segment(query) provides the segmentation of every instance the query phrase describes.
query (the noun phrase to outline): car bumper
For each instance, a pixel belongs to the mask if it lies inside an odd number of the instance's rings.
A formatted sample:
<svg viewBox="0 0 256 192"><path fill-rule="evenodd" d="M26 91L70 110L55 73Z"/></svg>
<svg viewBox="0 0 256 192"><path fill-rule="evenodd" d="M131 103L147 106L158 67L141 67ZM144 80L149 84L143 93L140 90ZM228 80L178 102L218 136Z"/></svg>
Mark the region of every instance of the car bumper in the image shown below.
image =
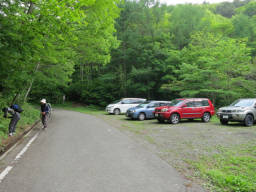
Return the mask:
<svg viewBox="0 0 256 192"><path fill-rule="evenodd" d="M155 115L155 118L163 120L166 120L170 118L170 113L162 112L157 112L153 115Z"/></svg>
<svg viewBox="0 0 256 192"><path fill-rule="evenodd" d="M137 119L138 118L138 114L133 112L126 112L126 117L134 119Z"/></svg>
<svg viewBox="0 0 256 192"><path fill-rule="evenodd" d="M225 113L217 113L217 117L222 120L235 121L243 121L245 118L246 114L238 113L227 113L229 114Z"/></svg>
<svg viewBox="0 0 256 192"><path fill-rule="evenodd" d="M114 108L106 108L106 112L109 113L114 113L114 110L113 112Z"/></svg>

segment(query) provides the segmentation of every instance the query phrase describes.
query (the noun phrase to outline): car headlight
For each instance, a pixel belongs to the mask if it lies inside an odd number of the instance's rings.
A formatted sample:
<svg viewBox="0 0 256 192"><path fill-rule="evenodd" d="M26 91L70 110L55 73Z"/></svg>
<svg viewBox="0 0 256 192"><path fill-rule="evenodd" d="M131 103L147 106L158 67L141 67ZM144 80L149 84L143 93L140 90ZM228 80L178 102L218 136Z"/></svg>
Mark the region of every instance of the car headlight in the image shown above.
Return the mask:
<svg viewBox="0 0 256 192"><path fill-rule="evenodd" d="M167 112L168 110L168 108L164 108L160 111L163 112Z"/></svg>
<svg viewBox="0 0 256 192"><path fill-rule="evenodd" d="M134 113L136 111L134 110L130 110L130 112Z"/></svg>

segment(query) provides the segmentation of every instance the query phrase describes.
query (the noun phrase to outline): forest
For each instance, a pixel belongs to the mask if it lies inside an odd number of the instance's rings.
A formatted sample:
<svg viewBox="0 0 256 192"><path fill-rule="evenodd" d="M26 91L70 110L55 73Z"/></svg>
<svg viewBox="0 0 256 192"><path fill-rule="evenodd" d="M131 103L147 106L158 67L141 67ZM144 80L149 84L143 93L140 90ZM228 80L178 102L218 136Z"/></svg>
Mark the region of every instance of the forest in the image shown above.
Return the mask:
<svg viewBox="0 0 256 192"><path fill-rule="evenodd" d="M220 126L219 120L214 116L211 123L185 122L180 127L161 124L155 124L155 120L150 121L128 121L121 115L109 116L101 109L111 102L126 97L138 97L150 100L171 100L177 98L203 97L208 98L214 103L215 111L239 98L256 98L256 0L235 0L231 2L194 4L164 5L157 0L18 0L0 0L0 109L15 103L20 105L24 110L18 123L16 133L10 135L8 128L11 119L4 118L0 111L0 154L8 143L25 134L40 117L39 103L42 98L53 104L61 104L52 106L97 116L110 125L115 124L122 133L136 134L136 143L141 136L143 142L153 146L153 151L167 162L180 162L182 166L172 165L175 169L187 174L187 179L192 181L195 176L207 181L202 185L206 188L213 186L214 191L239 191L244 192L255 191L255 129L242 127L237 124ZM69 132L82 137L84 132L76 134L72 125ZM50 127L48 134L56 132L56 127ZM63 141L72 141L69 134ZM63 101L64 96L68 102L64 106ZM185 171L184 161L188 166L188 171ZM38 130L42 129L38 123ZM188 187L190 183L183 183Z"/></svg>
<svg viewBox="0 0 256 192"><path fill-rule="evenodd" d="M161 100L170 100L180 97L206 97L211 99L217 107L230 103L237 98L255 97L256 91L256 0L237 0L215 4L204 3L199 5L190 4L174 5L176 6L162 4L154 0L83 0L79 1L73 0L60 1L56 0L0 0L0 107L14 103L39 102L40 98L45 98L52 103L61 103L64 94L68 100L88 105L95 105L104 106L114 100L124 97L138 97Z"/></svg>

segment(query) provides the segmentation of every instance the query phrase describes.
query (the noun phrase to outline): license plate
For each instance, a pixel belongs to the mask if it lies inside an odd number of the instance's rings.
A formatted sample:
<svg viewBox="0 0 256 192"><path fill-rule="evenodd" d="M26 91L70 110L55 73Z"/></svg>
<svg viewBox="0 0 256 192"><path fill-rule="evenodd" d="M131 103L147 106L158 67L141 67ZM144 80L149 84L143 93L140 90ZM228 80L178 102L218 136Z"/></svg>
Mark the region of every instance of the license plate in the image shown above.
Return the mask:
<svg viewBox="0 0 256 192"><path fill-rule="evenodd" d="M228 115L223 115L224 120L225 119L228 119Z"/></svg>

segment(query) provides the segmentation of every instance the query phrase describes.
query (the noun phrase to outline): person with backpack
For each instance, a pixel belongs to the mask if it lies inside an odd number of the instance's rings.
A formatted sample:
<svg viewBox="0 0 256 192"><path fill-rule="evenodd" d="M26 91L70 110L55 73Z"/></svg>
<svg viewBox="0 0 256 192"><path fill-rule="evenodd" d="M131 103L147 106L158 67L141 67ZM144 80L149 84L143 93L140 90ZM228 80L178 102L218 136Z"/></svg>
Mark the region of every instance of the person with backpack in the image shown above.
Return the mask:
<svg viewBox="0 0 256 192"><path fill-rule="evenodd" d="M2 110L4 113L4 118L12 118L11 119L9 126L9 136L13 136L15 134L16 126L18 122L20 119L20 114L23 110L22 109L19 105L16 104L12 105L10 107L4 108ZM12 115L9 117L8 117L8 113Z"/></svg>
<svg viewBox="0 0 256 192"><path fill-rule="evenodd" d="M40 102L41 106L41 118L43 126L43 128L46 128L47 126L47 120L50 109L48 104L46 103L46 99L42 99Z"/></svg>

